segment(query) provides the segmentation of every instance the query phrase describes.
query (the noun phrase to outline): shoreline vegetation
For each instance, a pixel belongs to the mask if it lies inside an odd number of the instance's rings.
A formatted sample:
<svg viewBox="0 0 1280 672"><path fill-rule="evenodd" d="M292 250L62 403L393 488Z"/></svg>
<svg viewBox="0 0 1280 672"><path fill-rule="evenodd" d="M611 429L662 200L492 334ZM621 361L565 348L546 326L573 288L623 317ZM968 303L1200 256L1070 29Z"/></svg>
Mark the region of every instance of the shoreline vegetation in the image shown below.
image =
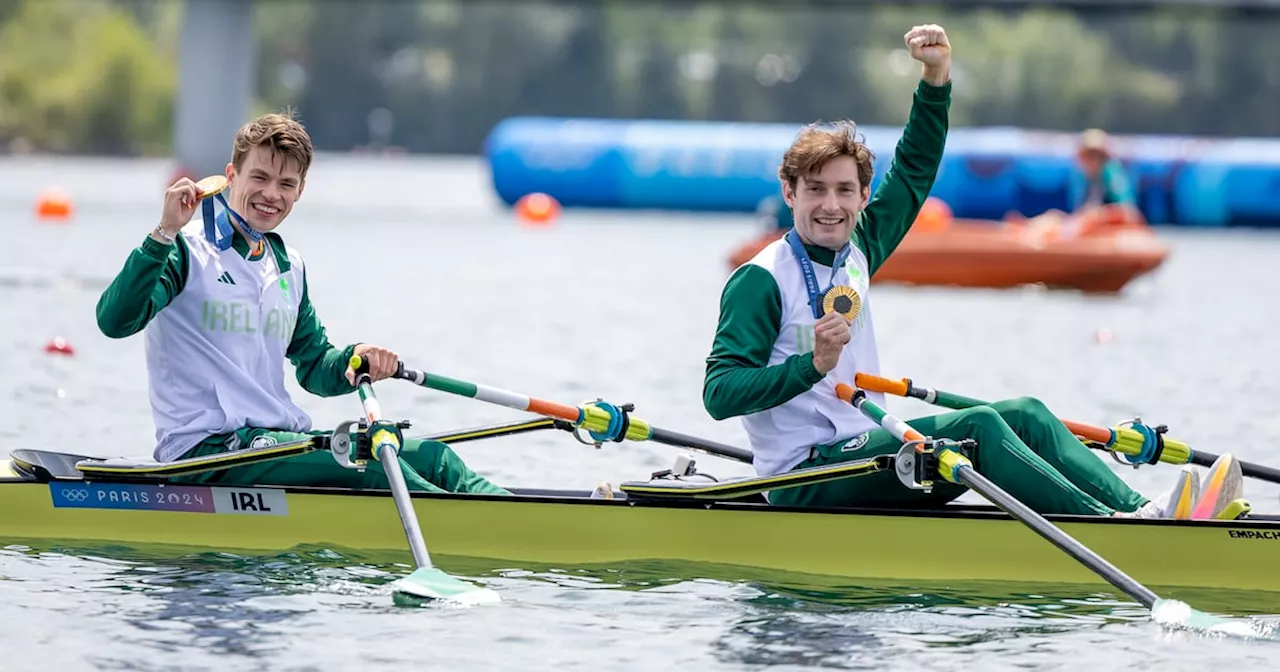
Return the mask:
<svg viewBox="0 0 1280 672"><path fill-rule="evenodd" d="M942 6L851 3L850 7L693 2L571 3L441 0L279 0L254 3L254 34L227 45L254 48L258 57L255 112L294 106L321 150L478 155L488 132L505 117L531 115L803 123L849 117L865 125L901 125L918 72L901 48L901 32L922 20L943 24L956 45L954 127L1009 126L1072 132L1094 126L1113 132L1257 137L1280 136L1280 119L1268 104L1268 93L1280 87L1280 43L1269 38L1280 26L1280 11L1258 13L1226 7L1082 8L1060 5L1009 10L979 3ZM0 153L149 157L170 153L183 3L169 0L0 0Z"/></svg>

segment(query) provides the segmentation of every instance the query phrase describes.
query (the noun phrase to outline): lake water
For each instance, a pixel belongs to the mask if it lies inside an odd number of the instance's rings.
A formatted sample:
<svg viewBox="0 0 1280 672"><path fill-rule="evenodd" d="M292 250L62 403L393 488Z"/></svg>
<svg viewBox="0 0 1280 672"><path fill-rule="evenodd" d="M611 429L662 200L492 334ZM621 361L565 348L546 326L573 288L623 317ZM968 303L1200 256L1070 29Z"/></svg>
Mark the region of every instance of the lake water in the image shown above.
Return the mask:
<svg viewBox="0 0 1280 672"><path fill-rule="evenodd" d="M384 589L388 569L318 552L252 560L214 553L162 558L140 549L107 555L10 546L0 551L1 669L288 670L495 669L617 670L864 669L1274 669L1275 647L1162 633L1123 595L1094 588L993 596L980 587L946 586L914 595L872 586L822 593L754 583L650 575L636 567L624 579L550 568L485 572L475 578L503 592L502 607L458 611L393 609ZM334 342L360 340L388 345L417 368L571 404L598 397L637 404L637 414L663 427L739 445L746 443L738 421L714 422L701 407L702 375L730 250L757 231L748 218L574 211L547 229L522 228L496 202L480 162L468 159L374 159L322 156L283 235L308 256L311 296ZM1111 298L1035 290L994 291L876 287L873 291L884 374L981 398L1037 395L1064 417L1107 425L1139 415L1197 446L1275 465L1280 432L1280 341L1276 340L1278 232L1163 230L1174 251L1164 267ZM129 252L156 222L169 167L162 162L73 159L0 160L0 229L8 246L0 271L0 443L6 450L50 435L78 452L147 456L153 440L141 339L109 340L96 330L93 305ZM669 466L677 451L649 444L610 445L596 452L559 433L463 445L458 451L475 469L505 486L592 488L599 480L630 481ZM432 432L521 418L515 411L388 382L378 388L387 415L415 420L415 431ZM52 185L69 190L78 210L71 224L39 224L31 214L36 193ZM316 399L291 388L321 428L358 415L356 398ZM1132 469L1116 466L1126 479L1150 495L1169 487L1175 467ZM1280 510L1277 488L1249 481L1246 494L1259 512ZM745 466L701 456L698 465L722 477L749 473ZM917 401L893 399L888 408L905 418L937 411ZM46 356L42 346L60 335L76 349L73 357Z"/></svg>

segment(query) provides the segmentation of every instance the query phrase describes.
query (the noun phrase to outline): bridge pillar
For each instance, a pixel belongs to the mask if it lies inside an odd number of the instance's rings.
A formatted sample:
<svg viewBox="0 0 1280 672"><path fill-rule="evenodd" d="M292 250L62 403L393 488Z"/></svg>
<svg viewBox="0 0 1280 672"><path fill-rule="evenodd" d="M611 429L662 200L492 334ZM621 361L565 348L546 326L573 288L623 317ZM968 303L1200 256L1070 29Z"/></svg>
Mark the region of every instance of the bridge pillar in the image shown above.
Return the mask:
<svg viewBox="0 0 1280 672"><path fill-rule="evenodd" d="M185 0L179 52L179 77L175 100L174 151L177 172L197 179L210 174L221 174L231 155L231 144L235 131L247 120L252 108L256 87L256 53L252 30L251 0Z"/></svg>

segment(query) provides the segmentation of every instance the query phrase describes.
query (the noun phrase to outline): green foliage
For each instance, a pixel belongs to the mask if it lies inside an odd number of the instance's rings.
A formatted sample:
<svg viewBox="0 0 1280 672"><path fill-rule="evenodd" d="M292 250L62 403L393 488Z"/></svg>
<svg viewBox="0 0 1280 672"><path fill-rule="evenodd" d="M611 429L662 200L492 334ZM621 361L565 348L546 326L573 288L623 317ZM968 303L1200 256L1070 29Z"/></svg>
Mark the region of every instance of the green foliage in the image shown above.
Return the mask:
<svg viewBox="0 0 1280 672"><path fill-rule="evenodd" d="M1156 112L1173 110L1183 96L1183 85L1174 78L1128 60L1102 32L1088 29L1075 14L1054 10L1031 10L1015 13L982 10L940 15L937 20L945 26L955 53L952 117L953 125L1030 125L1034 127L1066 129L1112 125L1116 116L1141 110ZM898 123L904 122L913 85L919 75L919 65L910 60L895 26L911 26L910 13L900 10L880 16L878 33L896 38L865 53L862 74L881 100L890 103L872 113Z"/></svg>
<svg viewBox="0 0 1280 672"><path fill-rule="evenodd" d="M27 0L0 30L0 140L20 140L41 151L123 154L148 154L166 151L170 140L175 73L174 59L165 57L126 10L109 2L92 0L61 1Z"/></svg>
<svg viewBox="0 0 1280 672"><path fill-rule="evenodd" d="M478 152L486 134L504 118L519 115L686 118L791 123L851 118L864 125L903 123L920 68L904 51L901 36L914 23L944 24L955 48L952 127L1003 125L1074 131L1092 125L1120 133L1280 135L1272 92L1280 88L1280 12L1245 16L1228 10L1157 7L1143 10L985 9L969 4L782 3L645 0L254 0L258 95L253 112L296 106L321 149L344 151L373 142L369 119L391 120L376 140L420 152ZM126 154L165 152L170 140L183 0L0 0L0 144L20 138L42 151Z"/></svg>

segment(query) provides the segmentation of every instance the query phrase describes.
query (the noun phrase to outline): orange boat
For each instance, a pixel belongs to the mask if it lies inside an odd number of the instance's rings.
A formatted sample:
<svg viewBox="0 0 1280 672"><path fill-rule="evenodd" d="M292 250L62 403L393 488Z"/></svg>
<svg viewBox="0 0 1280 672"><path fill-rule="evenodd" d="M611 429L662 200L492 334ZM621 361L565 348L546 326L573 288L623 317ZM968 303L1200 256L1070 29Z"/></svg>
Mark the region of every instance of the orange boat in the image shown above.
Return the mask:
<svg viewBox="0 0 1280 672"><path fill-rule="evenodd" d="M1130 208L1106 206L1075 216L1054 211L1028 220L996 221L953 219L949 208L938 199L929 198L908 235L873 277L873 282L902 284L983 288L1007 288L1037 284L1053 288L1068 288L1090 293L1116 293L1134 279L1159 267L1168 255L1168 248L1159 240L1140 213ZM750 259L761 249L784 234L786 230L773 230L742 246L729 258L729 268L736 268Z"/></svg>

